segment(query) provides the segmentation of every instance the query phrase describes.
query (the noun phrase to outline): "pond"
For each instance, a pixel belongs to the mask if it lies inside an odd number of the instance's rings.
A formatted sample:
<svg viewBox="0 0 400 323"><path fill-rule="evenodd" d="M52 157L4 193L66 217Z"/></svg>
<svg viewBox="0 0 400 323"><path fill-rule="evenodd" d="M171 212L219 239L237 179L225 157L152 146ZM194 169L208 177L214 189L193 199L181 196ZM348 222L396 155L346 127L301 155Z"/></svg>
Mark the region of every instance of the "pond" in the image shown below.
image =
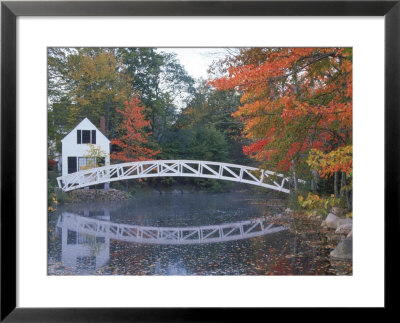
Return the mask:
<svg viewBox="0 0 400 323"><path fill-rule="evenodd" d="M284 206L269 206L267 195L244 192L231 193L155 194L137 197L125 202L91 203L72 204L59 207L56 212L49 214L48 231L48 275L325 275L350 274L349 269L343 270L331 262L329 256L330 249L325 240L313 223L298 223L291 220L284 223L275 221L278 214L282 213ZM299 230L300 226L307 230Z"/></svg>

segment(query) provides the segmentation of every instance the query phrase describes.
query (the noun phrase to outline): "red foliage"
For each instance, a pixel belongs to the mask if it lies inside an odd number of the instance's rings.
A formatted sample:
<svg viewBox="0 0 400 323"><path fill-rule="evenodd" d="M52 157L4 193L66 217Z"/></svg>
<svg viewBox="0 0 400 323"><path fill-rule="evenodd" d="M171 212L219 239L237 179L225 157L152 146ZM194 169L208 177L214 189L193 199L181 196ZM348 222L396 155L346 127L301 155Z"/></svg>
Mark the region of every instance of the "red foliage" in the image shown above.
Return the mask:
<svg viewBox="0 0 400 323"><path fill-rule="evenodd" d="M338 48L255 48L245 49L230 62L228 68L228 75L209 82L220 91L234 89L243 93L241 100L242 106L232 115L245 123L245 136L254 142L243 148L244 153L260 161L272 160L282 170L287 170L298 160L306 156L311 149L318 149L322 151L329 151L337 147L346 146L352 137L352 49Z"/></svg>
<svg viewBox="0 0 400 323"><path fill-rule="evenodd" d="M141 102L137 97L133 99L125 102L125 110L118 109L117 111L122 114L123 120L120 129L122 134L120 138L111 140L111 144L115 146L116 150L111 154L111 158L116 161L120 162L139 161L151 159L161 151L149 149L146 145L148 142L148 136L152 133L148 132L145 132L145 128L150 125L150 121L146 120L143 112L144 108L140 106Z"/></svg>

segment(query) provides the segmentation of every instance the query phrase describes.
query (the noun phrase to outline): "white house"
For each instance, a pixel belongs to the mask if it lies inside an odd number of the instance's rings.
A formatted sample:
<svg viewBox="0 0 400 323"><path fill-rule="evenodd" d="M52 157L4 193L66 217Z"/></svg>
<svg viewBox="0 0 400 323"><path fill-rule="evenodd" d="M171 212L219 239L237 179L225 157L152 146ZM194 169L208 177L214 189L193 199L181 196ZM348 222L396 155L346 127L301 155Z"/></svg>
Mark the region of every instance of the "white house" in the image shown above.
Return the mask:
<svg viewBox="0 0 400 323"><path fill-rule="evenodd" d="M92 167L99 164L108 165L110 164L110 141L89 119L85 118L68 134L61 140L62 144L62 176ZM105 157L103 158L88 157L90 150L90 143L105 152Z"/></svg>

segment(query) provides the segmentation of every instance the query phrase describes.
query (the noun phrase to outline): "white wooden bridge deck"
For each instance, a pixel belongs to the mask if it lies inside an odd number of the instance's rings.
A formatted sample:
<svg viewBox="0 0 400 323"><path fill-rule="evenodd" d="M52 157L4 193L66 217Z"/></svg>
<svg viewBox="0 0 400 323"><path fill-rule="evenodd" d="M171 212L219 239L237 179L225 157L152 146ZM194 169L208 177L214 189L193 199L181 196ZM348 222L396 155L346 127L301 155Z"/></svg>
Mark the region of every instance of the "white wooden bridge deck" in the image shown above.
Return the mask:
<svg viewBox="0 0 400 323"><path fill-rule="evenodd" d="M215 225L192 227L157 227L112 223L112 222L81 216L72 213L65 212L58 218L57 227L64 228L83 234L87 234L95 236L101 236L112 239L145 244L195 244L212 243L246 239L278 232L287 229L282 226L275 226L268 222L267 218L261 218L245 221Z"/></svg>
<svg viewBox="0 0 400 323"><path fill-rule="evenodd" d="M283 175L275 173L271 171L240 165L208 161L186 160L152 160L109 165L77 172L56 178L59 186L64 191L69 191L88 186L122 180L155 177L168 177L172 176L181 177L194 177L216 179L238 182L254 185L271 189L286 193L290 193L289 184L289 179Z"/></svg>

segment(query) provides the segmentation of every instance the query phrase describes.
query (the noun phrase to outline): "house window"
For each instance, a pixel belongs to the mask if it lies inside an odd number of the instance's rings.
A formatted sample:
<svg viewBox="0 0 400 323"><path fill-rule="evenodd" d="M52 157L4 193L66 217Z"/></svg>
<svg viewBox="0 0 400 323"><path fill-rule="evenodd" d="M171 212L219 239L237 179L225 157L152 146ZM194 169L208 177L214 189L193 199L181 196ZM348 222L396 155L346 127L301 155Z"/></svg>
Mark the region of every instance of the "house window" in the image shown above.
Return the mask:
<svg viewBox="0 0 400 323"><path fill-rule="evenodd" d="M91 133L90 130L82 130L82 143L85 144L91 143L90 137Z"/></svg>
<svg viewBox="0 0 400 323"><path fill-rule="evenodd" d="M67 160L68 162L68 174L73 173L77 171L77 157L71 157L69 155Z"/></svg>
<svg viewBox="0 0 400 323"><path fill-rule="evenodd" d="M77 144L96 144L96 130L77 130Z"/></svg>
<svg viewBox="0 0 400 323"><path fill-rule="evenodd" d="M82 170L91 169L89 168L94 168L96 164L95 165L96 159L93 157L79 157L78 159L78 163L79 171Z"/></svg>
<svg viewBox="0 0 400 323"><path fill-rule="evenodd" d="M77 242L77 232L75 231L68 230L67 233L67 243L68 245L72 244L76 244Z"/></svg>

